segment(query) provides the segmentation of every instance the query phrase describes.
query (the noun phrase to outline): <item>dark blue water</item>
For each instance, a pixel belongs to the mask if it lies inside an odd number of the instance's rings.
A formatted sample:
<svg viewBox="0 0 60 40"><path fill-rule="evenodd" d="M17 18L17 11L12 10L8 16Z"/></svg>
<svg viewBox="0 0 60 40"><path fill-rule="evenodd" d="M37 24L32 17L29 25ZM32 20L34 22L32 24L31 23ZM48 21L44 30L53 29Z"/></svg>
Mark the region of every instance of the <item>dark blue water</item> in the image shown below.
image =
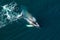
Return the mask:
<svg viewBox="0 0 60 40"><path fill-rule="evenodd" d="M29 12L33 15L34 15L35 18L36 16L37 22L41 25L41 29L33 28L27 28L25 25L26 22L22 20L17 21L19 22L14 22L1 29L0 30L0 40L60 40L60 0L13 0L13 1L17 2L17 3L19 6L20 8L20 5L25 5L27 7ZM2 5L12 2L12 0L5 0L0 0L0 5ZM22 21L23 21L23 22L22 23Z"/></svg>

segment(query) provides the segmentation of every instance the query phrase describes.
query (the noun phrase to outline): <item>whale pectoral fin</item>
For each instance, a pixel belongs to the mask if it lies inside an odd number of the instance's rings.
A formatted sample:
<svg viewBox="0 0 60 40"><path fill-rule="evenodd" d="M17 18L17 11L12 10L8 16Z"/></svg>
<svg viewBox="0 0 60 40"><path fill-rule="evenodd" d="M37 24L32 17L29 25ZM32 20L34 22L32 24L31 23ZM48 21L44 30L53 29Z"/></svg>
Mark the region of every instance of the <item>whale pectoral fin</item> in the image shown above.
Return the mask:
<svg viewBox="0 0 60 40"><path fill-rule="evenodd" d="M28 27L35 27L32 25L25 25Z"/></svg>

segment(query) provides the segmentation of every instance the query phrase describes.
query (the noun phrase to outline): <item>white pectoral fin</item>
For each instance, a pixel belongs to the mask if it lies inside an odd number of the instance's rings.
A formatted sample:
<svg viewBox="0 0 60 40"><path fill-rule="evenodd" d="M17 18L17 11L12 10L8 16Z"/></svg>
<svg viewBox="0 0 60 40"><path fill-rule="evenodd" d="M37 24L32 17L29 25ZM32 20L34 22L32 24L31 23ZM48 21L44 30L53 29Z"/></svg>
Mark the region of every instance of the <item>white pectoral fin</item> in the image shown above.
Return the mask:
<svg viewBox="0 0 60 40"><path fill-rule="evenodd" d="M25 25L28 27L35 27L32 25Z"/></svg>

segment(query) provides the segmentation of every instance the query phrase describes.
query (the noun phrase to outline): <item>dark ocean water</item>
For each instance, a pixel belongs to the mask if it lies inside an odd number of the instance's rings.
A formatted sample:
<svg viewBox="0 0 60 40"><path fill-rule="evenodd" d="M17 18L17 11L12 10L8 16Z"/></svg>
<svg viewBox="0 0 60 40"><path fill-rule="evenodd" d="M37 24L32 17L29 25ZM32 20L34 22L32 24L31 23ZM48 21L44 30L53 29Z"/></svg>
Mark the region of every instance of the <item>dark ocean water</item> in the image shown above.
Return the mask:
<svg viewBox="0 0 60 40"><path fill-rule="evenodd" d="M36 17L37 21L40 25L41 26L41 29L37 29L37 28L28 28L25 26L25 24L27 22L23 21L23 20L21 21L20 19L18 22L14 22L10 24L3 28L2 29L0 29L0 40L60 40L60 0L13 0L14 1L20 6L20 5L25 5L28 8L28 10L33 15ZM12 0L0 0L0 5L3 5L12 2ZM23 22L22 21L23 21Z"/></svg>

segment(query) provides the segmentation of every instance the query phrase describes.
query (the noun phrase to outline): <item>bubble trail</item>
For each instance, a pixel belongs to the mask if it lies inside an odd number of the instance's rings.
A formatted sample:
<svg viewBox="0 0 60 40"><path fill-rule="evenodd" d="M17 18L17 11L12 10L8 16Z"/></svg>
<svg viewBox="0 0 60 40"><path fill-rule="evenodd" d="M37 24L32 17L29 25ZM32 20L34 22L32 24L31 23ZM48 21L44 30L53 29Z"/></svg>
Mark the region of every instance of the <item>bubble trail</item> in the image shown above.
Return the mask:
<svg viewBox="0 0 60 40"><path fill-rule="evenodd" d="M17 16L21 14L14 12L14 10L17 5L18 4L11 2L13 3L7 4L2 6L2 9L0 13L0 28L4 27L5 26L11 22L16 21L17 20Z"/></svg>

